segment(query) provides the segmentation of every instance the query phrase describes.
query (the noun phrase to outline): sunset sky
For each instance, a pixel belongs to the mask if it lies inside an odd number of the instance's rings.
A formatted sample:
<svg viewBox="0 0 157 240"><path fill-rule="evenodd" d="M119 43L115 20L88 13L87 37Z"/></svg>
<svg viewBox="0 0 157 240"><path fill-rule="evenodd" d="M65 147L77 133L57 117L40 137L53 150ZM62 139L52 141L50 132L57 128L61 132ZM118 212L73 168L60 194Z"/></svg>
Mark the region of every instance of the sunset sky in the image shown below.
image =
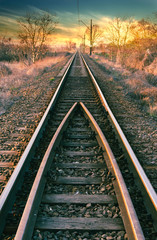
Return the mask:
<svg viewBox="0 0 157 240"><path fill-rule="evenodd" d="M62 44L66 41L71 40L77 42L78 40L81 41L79 35L83 36L86 27L82 24L78 25L78 17L82 20L89 26L90 19L93 19L93 24L98 24L102 27L104 27L107 21L112 18L119 16L131 16L136 19L140 19L144 17L148 17L152 15L153 12L157 12L157 0L94 0L42 0L0 0L0 34L4 36L10 36L16 40L18 26L16 21L18 17L23 16L28 12L43 12L47 11L52 14L56 14L58 18L59 24L57 25L56 32L54 33L52 42L53 44L58 43Z"/></svg>

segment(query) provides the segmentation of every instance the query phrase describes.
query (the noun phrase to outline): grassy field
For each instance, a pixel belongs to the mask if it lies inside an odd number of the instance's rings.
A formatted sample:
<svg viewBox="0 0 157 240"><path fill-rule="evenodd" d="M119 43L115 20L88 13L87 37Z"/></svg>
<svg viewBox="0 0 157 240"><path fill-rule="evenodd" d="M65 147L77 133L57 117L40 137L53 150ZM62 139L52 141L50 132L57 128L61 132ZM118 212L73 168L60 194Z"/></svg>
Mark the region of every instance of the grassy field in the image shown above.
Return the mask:
<svg viewBox="0 0 157 240"><path fill-rule="evenodd" d="M43 60L40 60L29 66L27 66L22 62L0 62L0 114L2 114L9 106L13 104L15 97L17 100L18 96L18 92L20 97L20 91L25 87L31 87L31 84L35 83L35 79L38 77L51 70L51 67L60 62L64 61L66 58L66 54L61 54L58 56L44 58ZM52 80L54 76L52 76L51 80Z"/></svg>
<svg viewBox="0 0 157 240"><path fill-rule="evenodd" d="M122 84L125 90L126 94L130 95L133 98L139 101L139 102L148 113L153 116L157 116L157 63L157 58L155 58L153 62L148 66L144 67L143 68L142 70L138 69L130 69L126 67L119 64L117 64L108 60L104 57L100 55L93 55L92 58L99 63L105 67L108 71L113 81L119 81L120 84ZM140 67L140 62L139 65Z"/></svg>

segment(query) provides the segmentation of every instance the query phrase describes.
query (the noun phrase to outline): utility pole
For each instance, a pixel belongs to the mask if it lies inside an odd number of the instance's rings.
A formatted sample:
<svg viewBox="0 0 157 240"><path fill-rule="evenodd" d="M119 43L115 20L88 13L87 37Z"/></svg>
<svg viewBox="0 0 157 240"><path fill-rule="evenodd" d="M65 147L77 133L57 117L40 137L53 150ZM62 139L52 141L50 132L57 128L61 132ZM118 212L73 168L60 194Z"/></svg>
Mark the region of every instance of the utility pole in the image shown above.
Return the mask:
<svg viewBox="0 0 157 240"><path fill-rule="evenodd" d="M93 27L92 23L92 19L91 19L89 28L82 20L79 20L79 22L81 22L88 28L90 35L90 55L92 55L93 39L92 38L92 27ZM84 42L85 40L85 35L84 37Z"/></svg>
<svg viewBox="0 0 157 240"><path fill-rule="evenodd" d="M90 25L90 55L92 55L92 44L93 46L92 39L92 20L91 18Z"/></svg>
<svg viewBox="0 0 157 240"><path fill-rule="evenodd" d="M85 33L84 35L84 39L83 37L84 41L84 51L83 51L85 54Z"/></svg>

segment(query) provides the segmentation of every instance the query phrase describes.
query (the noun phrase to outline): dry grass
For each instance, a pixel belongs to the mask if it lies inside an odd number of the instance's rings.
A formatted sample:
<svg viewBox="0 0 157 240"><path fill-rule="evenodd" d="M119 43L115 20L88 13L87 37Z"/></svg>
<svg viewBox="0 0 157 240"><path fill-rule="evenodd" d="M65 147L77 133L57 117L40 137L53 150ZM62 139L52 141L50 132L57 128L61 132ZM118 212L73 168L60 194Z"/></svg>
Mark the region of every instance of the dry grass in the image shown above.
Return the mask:
<svg viewBox="0 0 157 240"><path fill-rule="evenodd" d="M142 96L147 97L148 96L153 98L157 100L157 87L150 87L152 88L147 88L143 90L140 92Z"/></svg>
<svg viewBox="0 0 157 240"><path fill-rule="evenodd" d="M134 75L133 73L133 77L131 76L125 81L125 85L126 83L128 87L129 85L128 91L133 92L138 98L141 102L143 104L146 106L147 106L148 112L152 115L157 115L157 87L155 87L148 83L145 73L140 71L140 73L138 74L139 71L137 71Z"/></svg>
<svg viewBox="0 0 157 240"><path fill-rule="evenodd" d="M106 69L110 71L116 70L118 73L118 71L122 74L120 75L127 76L129 73L129 71L121 66L121 65L114 62L110 61L104 57L103 56L93 55L92 54L92 58L96 61L104 66L105 66Z"/></svg>
<svg viewBox="0 0 157 240"><path fill-rule="evenodd" d="M140 91L141 97L142 95L142 99L149 107L150 116L151 115L157 115L157 87L153 87L149 88L145 88L145 89Z"/></svg>
<svg viewBox="0 0 157 240"><path fill-rule="evenodd" d="M144 81L140 78L131 77L127 79L126 79L125 83L129 86L129 88L137 91L138 90L139 91L144 88L145 88L146 84L147 85L145 81L144 79Z"/></svg>
<svg viewBox="0 0 157 240"><path fill-rule="evenodd" d="M156 75L157 75L157 58L154 59L154 60L150 65L145 68L145 71L151 74Z"/></svg>
<svg viewBox="0 0 157 240"><path fill-rule="evenodd" d="M157 104L156 104L152 106L151 104L149 109L150 111L150 115L155 116L157 115Z"/></svg>
<svg viewBox="0 0 157 240"><path fill-rule="evenodd" d="M36 63L29 66L26 66L24 63L20 62L12 62L14 63L2 62L0 63L2 67L1 66L0 77L0 114L4 112L7 107L11 104L12 104L14 96L14 90L18 90L20 93L20 89L24 87L25 86L29 86L35 77L39 76L51 70L51 67L60 62L61 62L66 59L66 56L63 54L59 56L49 57L48 57L42 60L37 61Z"/></svg>
<svg viewBox="0 0 157 240"><path fill-rule="evenodd" d="M40 73L38 72L46 67L50 67L55 64L59 62L64 60L65 58L65 56L63 55L60 56L49 57L42 59L44 60L39 60L33 64L29 66L26 66L24 63L20 62L16 62L10 63L4 62L3 64L10 69L11 73L12 72L10 80L12 79L12 77L17 75L20 76L25 74L26 75L31 75L35 76ZM1 77L5 77L6 76L5 72L4 75Z"/></svg>
<svg viewBox="0 0 157 240"><path fill-rule="evenodd" d="M148 112L152 115L157 115L157 87L155 87L149 83L147 79L148 71L148 67L146 67L143 71L139 70L135 71L134 73L131 71L127 70L122 66L121 66L109 61L103 57L95 55L91 57L96 60L96 61L105 66L105 68L111 71L114 80L115 79L117 74L118 78L118 79L127 90L128 94L129 94L133 97L139 98L137 99L141 101L141 103L147 106ZM149 67L149 70L152 74L155 77L157 73L157 65L154 63L157 63L157 57Z"/></svg>

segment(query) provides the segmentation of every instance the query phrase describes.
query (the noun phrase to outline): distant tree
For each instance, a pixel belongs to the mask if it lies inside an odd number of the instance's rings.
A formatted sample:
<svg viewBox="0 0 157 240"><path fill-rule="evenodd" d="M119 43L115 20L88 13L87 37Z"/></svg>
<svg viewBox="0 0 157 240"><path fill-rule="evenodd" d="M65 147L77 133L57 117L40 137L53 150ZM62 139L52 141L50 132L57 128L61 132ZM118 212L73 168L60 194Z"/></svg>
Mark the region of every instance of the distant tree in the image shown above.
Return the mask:
<svg viewBox="0 0 157 240"><path fill-rule="evenodd" d="M25 55L26 55L29 62L30 63L28 64L33 63L41 57L44 49L44 45L48 37L51 33L55 31L56 26L57 22L56 20L56 16L46 13L42 14L27 14L25 17L18 19L18 23L20 28L18 36L20 40L21 44L23 44L24 48Z"/></svg>
<svg viewBox="0 0 157 240"><path fill-rule="evenodd" d="M133 24L131 29L133 37L132 45L134 46L134 51L137 51L141 57L147 52L151 51L155 53L157 49L157 13L154 13L152 18L142 19L138 21Z"/></svg>
<svg viewBox="0 0 157 240"><path fill-rule="evenodd" d="M116 62L120 62L121 58L121 52L123 48L126 44L130 36L129 34L131 31L132 20L130 17L129 19L125 17L121 18L116 17L111 21L110 21L108 26L106 27L105 32L107 33L106 36L107 39L111 45L116 47L117 49L117 51Z"/></svg>
<svg viewBox="0 0 157 240"><path fill-rule="evenodd" d="M157 12L155 12L153 13L153 17L154 18L150 19L151 23L150 32L151 30L152 38L157 39Z"/></svg>
<svg viewBox="0 0 157 240"><path fill-rule="evenodd" d="M77 49L76 48L76 43L73 42L69 40L70 41L66 41L66 50L69 51Z"/></svg>
<svg viewBox="0 0 157 240"><path fill-rule="evenodd" d="M93 25L92 28L92 45L93 47L96 43L101 37L103 33L102 29L97 25ZM87 35L88 39L89 41L90 39L90 30L91 29L87 28L85 34Z"/></svg>
<svg viewBox="0 0 157 240"><path fill-rule="evenodd" d="M140 39L147 39L151 38L151 27L152 29L151 24L152 26L151 22L143 18L143 19L140 20L134 23L131 28L132 34L134 38L135 41L138 42L142 40Z"/></svg>

